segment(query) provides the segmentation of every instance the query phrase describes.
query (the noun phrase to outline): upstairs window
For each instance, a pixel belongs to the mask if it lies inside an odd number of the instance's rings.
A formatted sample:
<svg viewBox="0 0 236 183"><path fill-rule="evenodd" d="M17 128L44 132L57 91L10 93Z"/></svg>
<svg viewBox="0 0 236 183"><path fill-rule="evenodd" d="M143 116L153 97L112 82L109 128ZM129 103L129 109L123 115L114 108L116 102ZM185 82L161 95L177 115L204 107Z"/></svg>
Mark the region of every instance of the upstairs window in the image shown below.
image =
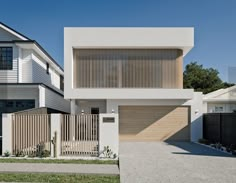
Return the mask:
<svg viewBox="0 0 236 183"><path fill-rule="evenodd" d="M13 66L13 51L12 47L0 47L0 70L12 70Z"/></svg>
<svg viewBox="0 0 236 183"><path fill-rule="evenodd" d="M64 91L64 78L61 74L60 77L60 90Z"/></svg>
<svg viewBox="0 0 236 183"><path fill-rule="evenodd" d="M49 74L49 63L46 63L46 73Z"/></svg>

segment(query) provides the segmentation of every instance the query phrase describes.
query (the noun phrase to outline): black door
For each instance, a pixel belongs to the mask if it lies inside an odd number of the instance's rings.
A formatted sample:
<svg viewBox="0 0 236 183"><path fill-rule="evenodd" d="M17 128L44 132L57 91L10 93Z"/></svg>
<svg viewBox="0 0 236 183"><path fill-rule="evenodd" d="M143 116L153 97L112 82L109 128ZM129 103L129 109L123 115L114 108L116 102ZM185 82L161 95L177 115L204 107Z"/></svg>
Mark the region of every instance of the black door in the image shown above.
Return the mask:
<svg viewBox="0 0 236 183"><path fill-rule="evenodd" d="M2 154L2 113L11 113L28 109L34 108L35 106L35 100L0 100L0 154Z"/></svg>
<svg viewBox="0 0 236 183"><path fill-rule="evenodd" d="M91 114L99 114L99 108L91 108Z"/></svg>

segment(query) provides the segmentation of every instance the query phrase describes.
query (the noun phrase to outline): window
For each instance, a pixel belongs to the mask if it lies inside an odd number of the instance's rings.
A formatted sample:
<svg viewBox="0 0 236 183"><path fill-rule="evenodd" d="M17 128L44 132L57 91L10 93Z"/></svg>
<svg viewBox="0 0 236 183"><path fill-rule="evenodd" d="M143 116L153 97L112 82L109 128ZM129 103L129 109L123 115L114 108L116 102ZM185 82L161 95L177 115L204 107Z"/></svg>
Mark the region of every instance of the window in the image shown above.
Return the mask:
<svg viewBox="0 0 236 183"><path fill-rule="evenodd" d="M0 70L12 70L13 64L13 52L12 47L0 47Z"/></svg>
<svg viewBox="0 0 236 183"><path fill-rule="evenodd" d="M223 106L215 106L215 112L223 112Z"/></svg>
<svg viewBox="0 0 236 183"><path fill-rule="evenodd" d="M64 91L64 78L61 74L60 77L60 90Z"/></svg>
<svg viewBox="0 0 236 183"><path fill-rule="evenodd" d="M46 73L49 74L49 63L46 63Z"/></svg>

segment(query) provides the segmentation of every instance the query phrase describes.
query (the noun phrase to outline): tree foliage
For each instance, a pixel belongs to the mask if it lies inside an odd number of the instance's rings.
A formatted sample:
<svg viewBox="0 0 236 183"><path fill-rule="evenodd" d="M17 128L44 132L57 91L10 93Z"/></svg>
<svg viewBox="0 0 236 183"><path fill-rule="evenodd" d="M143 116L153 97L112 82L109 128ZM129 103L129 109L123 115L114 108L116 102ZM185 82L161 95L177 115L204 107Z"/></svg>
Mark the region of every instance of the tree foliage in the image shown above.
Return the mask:
<svg viewBox="0 0 236 183"><path fill-rule="evenodd" d="M229 83L224 82L220 79L218 70L211 68L203 68L203 65L200 65L196 63L198 62L193 62L187 65L186 65L184 73L184 88L192 88L196 90L194 91L200 91L204 93L205 94L219 89L229 87L234 85Z"/></svg>

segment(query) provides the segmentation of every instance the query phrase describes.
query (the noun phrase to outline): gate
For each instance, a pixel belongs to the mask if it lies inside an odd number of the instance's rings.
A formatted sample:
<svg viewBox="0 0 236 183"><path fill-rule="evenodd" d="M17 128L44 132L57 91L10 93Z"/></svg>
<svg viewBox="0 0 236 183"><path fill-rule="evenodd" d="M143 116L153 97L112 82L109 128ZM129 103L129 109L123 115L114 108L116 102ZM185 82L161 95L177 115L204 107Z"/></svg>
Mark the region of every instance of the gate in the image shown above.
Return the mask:
<svg viewBox="0 0 236 183"><path fill-rule="evenodd" d="M63 115L63 117L61 125L61 155L66 155L71 156L75 155L84 156L98 156L98 143L99 133L98 135L99 129L99 115L89 114L73 115L69 114L71 115Z"/></svg>
<svg viewBox="0 0 236 183"><path fill-rule="evenodd" d="M203 138L204 138L214 143L216 143L218 142L226 146L230 146L231 144L235 144L236 146L236 131L235 133L236 125L236 113L207 113L209 114L204 114L203 119Z"/></svg>
<svg viewBox="0 0 236 183"><path fill-rule="evenodd" d="M34 115L30 114L18 115L20 114L13 114L12 117L12 151L13 155L30 155L34 156L38 153L42 151L46 151L50 152L50 144L51 146L50 137L50 115L46 114L38 114Z"/></svg>

